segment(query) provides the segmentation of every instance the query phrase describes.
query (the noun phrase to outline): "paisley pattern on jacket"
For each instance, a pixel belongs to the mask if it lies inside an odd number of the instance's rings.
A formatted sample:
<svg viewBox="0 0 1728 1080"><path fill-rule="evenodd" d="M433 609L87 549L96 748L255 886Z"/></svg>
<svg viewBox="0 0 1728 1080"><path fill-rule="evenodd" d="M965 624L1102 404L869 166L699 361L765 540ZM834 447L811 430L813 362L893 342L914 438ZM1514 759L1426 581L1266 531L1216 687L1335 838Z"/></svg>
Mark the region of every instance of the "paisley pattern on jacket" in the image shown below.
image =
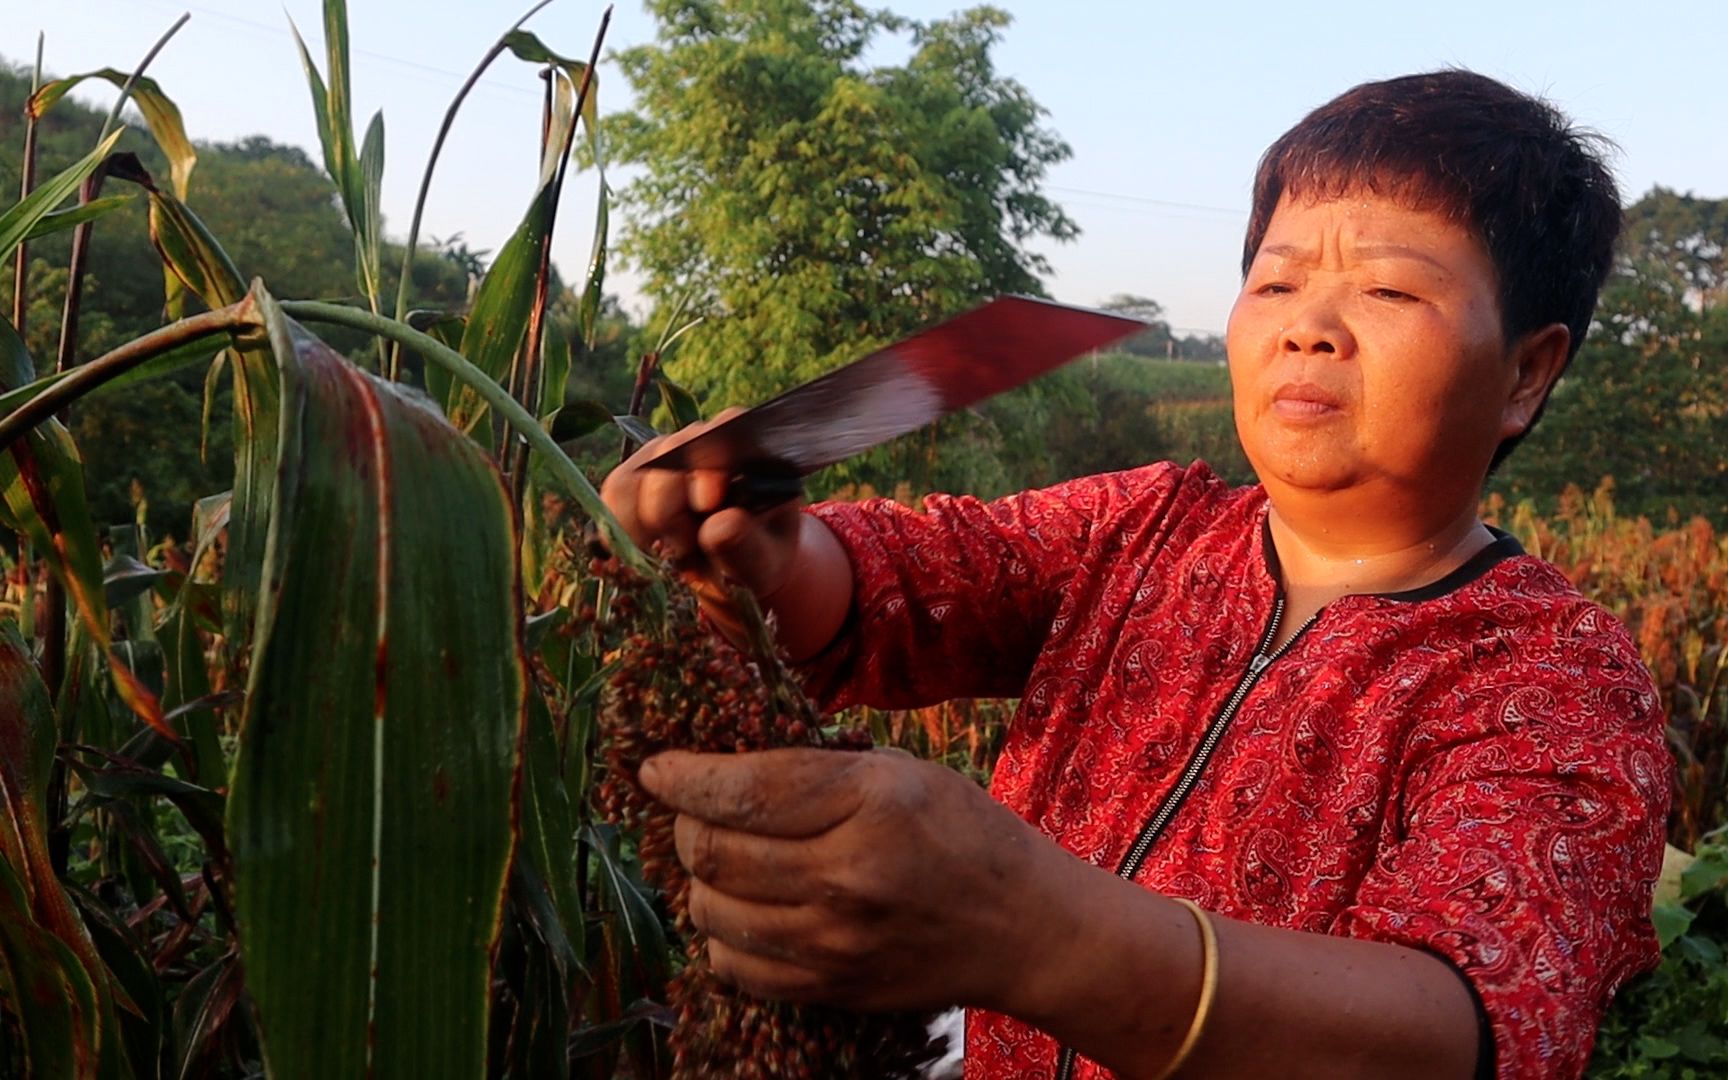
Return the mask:
<svg viewBox="0 0 1728 1080"><path fill-rule="evenodd" d="M1508 536L1443 582L1408 594L1348 596L1328 606L1257 679L1190 795L1152 848L1135 881L1229 917L1277 927L1398 943L1440 954L1466 976L1491 1021L1498 1075L1508 1078L1581 1076L1601 1014L1616 987L1658 958L1647 910L1661 859L1670 767L1656 692L1626 631L1546 563L1521 553ZM920 513L884 501L812 507L838 534L855 563L856 604L848 632L806 673L810 687L831 709L858 702L907 708L959 697L1016 696L1022 698L993 779L993 795L1082 859L1113 872L1248 668L1278 596L1262 488L1231 489L1200 464L1149 466L989 502L934 496ZM967 1077L1052 1076L1059 1049L1050 1037L1006 1016L968 1015ZM1106 1075L1081 1058L1076 1077Z"/></svg>

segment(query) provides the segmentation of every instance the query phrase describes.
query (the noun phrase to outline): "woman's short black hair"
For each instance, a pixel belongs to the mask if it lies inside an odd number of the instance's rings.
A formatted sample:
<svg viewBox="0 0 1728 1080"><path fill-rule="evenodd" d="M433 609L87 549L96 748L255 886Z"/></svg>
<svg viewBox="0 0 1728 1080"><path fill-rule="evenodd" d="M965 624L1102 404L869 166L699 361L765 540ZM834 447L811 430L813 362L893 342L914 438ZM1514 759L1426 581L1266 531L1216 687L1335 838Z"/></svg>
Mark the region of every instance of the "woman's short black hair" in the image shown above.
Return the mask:
<svg viewBox="0 0 1728 1080"><path fill-rule="evenodd" d="M1508 342L1553 323L1564 323L1572 333L1568 363L1586 337L1600 289L1610 270L1623 214L1616 184L1603 159L1610 144L1599 135L1574 127L1553 105L1477 73L1452 69L1361 84L1314 110L1270 146L1259 162L1242 260L1246 275L1281 197L1326 199L1361 190L1442 214L1470 230L1483 242L1495 267L1503 331ZM1523 436L1502 442L1493 460L1496 466Z"/></svg>

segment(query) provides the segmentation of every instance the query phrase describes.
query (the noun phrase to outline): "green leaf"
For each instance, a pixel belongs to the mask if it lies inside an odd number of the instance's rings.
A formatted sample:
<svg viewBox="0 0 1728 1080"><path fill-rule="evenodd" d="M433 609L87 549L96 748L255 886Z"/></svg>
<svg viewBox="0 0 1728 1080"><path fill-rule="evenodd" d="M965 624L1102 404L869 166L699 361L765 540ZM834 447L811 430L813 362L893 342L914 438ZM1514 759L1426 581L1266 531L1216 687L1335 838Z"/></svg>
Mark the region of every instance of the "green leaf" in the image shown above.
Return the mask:
<svg viewBox="0 0 1728 1080"><path fill-rule="evenodd" d="M599 77L597 71L589 77L588 93L582 105L581 118L588 137L589 156L594 162L599 183L596 207L596 223L578 311L578 323L585 346L591 350L596 343L604 284L608 247L610 188L605 179L605 159L599 125ZM532 33L519 30L505 36L506 44L518 58L531 63L550 65L561 69L578 92L589 69L586 63L560 56L548 48Z"/></svg>
<svg viewBox="0 0 1728 1080"><path fill-rule="evenodd" d="M1652 907L1652 923L1657 933L1660 947L1665 950L1688 929L1696 917L1696 913L1677 904L1660 903Z"/></svg>
<svg viewBox="0 0 1728 1080"><path fill-rule="evenodd" d="M608 251L610 187L602 181L597 199L596 221L590 257L578 311L578 324L585 347L592 350L597 343L604 292Z"/></svg>
<svg viewBox="0 0 1728 1080"><path fill-rule="evenodd" d="M614 423L631 439L640 445L659 437L659 433L649 424L637 417L626 415L620 415L613 417Z"/></svg>
<svg viewBox="0 0 1728 1080"><path fill-rule="evenodd" d="M406 320L410 327L427 334L450 348L459 350L466 325L466 318L446 312L429 310L410 311ZM423 369L425 386L428 393L440 407L448 410L452 404L453 380L443 368L435 364L425 363Z"/></svg>
<svg viewBox="0 0 1728 1080"><path fill-rule="evenodd" d="M1639 1037L1638 1042L1639 1050L1645 1057L1655 1060L1664 1060L1674 1057L1679 1054L1679 1047L1674 1043L1661 1037L1652 1035L1644 1035Z"/></svg>
<svg viewBox="0 0 1728 1080"><path fill-rule="evenodd" d="M552 222L555 191L550 185L540 188L523 220L501 250L477 290L458 351L494 381L502 383L525 338L535 298L534 282L538 273L541 245ZM452 424L464 431L473 432L488 409L477 393L466 386L458 388L449 413Z"/></svg>
<svg viewBox="0 0 1728 1080"><path fill-rule="evenodd" d="M339 133L332 119L330 93L292 17L290 17L290 27L297 46L311 93L314 115L327 171L338 188L339 195L346 197L346 157L343 153L343 144L337 140L347 137L348 128L344 126Z"/></svg>
<svg viewBox="0 0 1728 1080"><path fill-rule="evenodd" d="M96 220L134 201L134 195L119 195L99 198L65 210L51 213L40 219L31 229L26 239L32 241L60 232L72 229L83 223Z"/></svg>
<svg viewBox="0 0 1728 1080"><path fill-rule="evenodd" d="M600 909L608 914L617 937L621 1001L626 1003L645 998L660 1000L670 973L670 949L665 930L650 901L651 891L626 863L621 851L619 832L613 827L590 826L585 831L586 845L595 858Z"/></svg>
<svg viewBox="0 0 1728 1080"><path fill-rule="evenodd" d="M227 351L233 376L233 427L235 455L231 536L223 576L226 635L236 648L243 650L248 641L271 511L268 496L279 451L280 392L274 358L263 345L246 345ZM200 219L179 200L147 184L151 205L150 236L171 273L211 308L230 305L244 298L246 289L240 272Z"/></svg>
<svg viewBox="0 0 1728 1080"><path fill-rule="evenodd" d="M18 244L28 237L37 224L78 191L83 181L101 165L125 130L121 129L112 133L87 156L38 187L29 195L0 214L0 260L9 260Z"/></svg>
<svg viewBox="0 0 1728 1080"><path fill-rule="evenodd" d="M166 576L166 571L150 567L128 554L117 554L103 570L103 583L106 602L110 608L118 607L151 589Z"/></svg>
<svg viewBox="0 0 1728 1080"><path fill-rule="evenodd" d="M700 422L702 418L700 408L693 394L669 379L662 377L656 377L656 382L662 397L663 404L679 429Z"/></svg>
<svg viewBox="0 0 1728 1080"><path fill-rule="evenodd" d="M380 287L381 243L381 187L385 158L385 132L382 112L376 112L368 125L358 162L355 189L357 203L351 210L356 237L357 280L362 293L372 299L375 311Z"/></svg>
<svg viewBox="0 0 1728 1080"><path fill-rule="evenodd" d="M553 419L549 432L556 442L565 443L579 439L614 423L614 413L602 403L587 398L566 403Z"/></svg>
<svg viewBox="0 0 1728 1080"><path fill-rule="evenodd" d="M564 404L567 392L569 375L572 365L572 345L557 321L548 319L545 326L545 337L542 350L542 380L539 406L540 420L552 421Z"/></svg>
<svg viewBox="0 0 1728 1080"><path fill-rule="evenodd" d="M143 76L133 82L130 101L138 107L155 140L170 164L171 183L176 196L183 200L188 197L189 181L197 160L196 149L187 135L179 108L151 77ZM41 87L29 100L26 109L31 116L39 118L73 87L90 78L104 79L119 89L124 89L132 74L109 68L100 70L56 80Z"/></svg>
<svg viewBox="0 0 1728 1080"><path fill-rule="evenodd" d="M368 376L289 320L262 289L256 292L282 372L283 443L244 720L229 798L228 834L235 860L235 902L248 988L256 1002L267 1065L276 1076L481 1076L485 1069L492 952L502 913L528 688L514 569L517 547L509 498L496 470L475 443L454 431L418 392Z"/></svg>
<svg viewBox="0 0 1728 1080"><path fill-rule="evenodd" d="M1689 901L1728 884L1728 849L1714 845L1701 846L1697 858L1682 871L1680 896L1683 901Z"/></svg>

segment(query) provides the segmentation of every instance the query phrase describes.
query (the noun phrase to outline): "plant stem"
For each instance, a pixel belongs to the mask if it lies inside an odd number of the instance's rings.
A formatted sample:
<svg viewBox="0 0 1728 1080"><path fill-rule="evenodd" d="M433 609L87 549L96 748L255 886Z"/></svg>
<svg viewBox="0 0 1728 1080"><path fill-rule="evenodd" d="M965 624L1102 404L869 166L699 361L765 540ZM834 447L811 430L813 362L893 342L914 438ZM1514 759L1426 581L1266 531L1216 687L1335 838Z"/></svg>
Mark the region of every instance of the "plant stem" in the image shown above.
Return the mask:
<svg viewBox="0 0 1728 1080"><path fill-rule="evenodd" d="M27 314L28 272L27 239L20 239L15 254L14 295L12 324L20 339L25 339ZM27 198L34 189L37 154L37 121L33 113L27 109L23 155L20 200ZM37 53L32 82L32 96L40 89L43 57L44 35L39 32Z"/></svg>
<svg viewBox="0 0 1728 1080"><path fill-rule="evenodd" d="M660 353L657 349L643 354L640 360L627 411L630 416L642 418L645 411L647 387L658 372ZM619 461L621 465L634 451L639 444L626 432L621 440Z"/></svg>
<svg viewBox="0 0 1728 1080"><path fill-rule="evenodd" d="M554 474L600 530L612 553L633 569L657 578L661 573L625 532L584 475L532 415L494 381L455 350L405 324L344 305L314 301L283 301L278 305L287 316L304 321L339 325L374 334L414 350L424 359L439 366L458 381L471 388L533 448L546 456Z"/></svg>
<svg viewBox="0 0 1728 1080"><path fill-rule="evenodd" d="M534 15L553 1L542 0L521 17L488 51L455 96L447 110L424 171L405 245L398 290L395 318L400 321L406 318L413 259L431 182L436 165L455 118L466 97L488 67L508 46L508 39ZM393 378L398 368L400 342L393 342L391 369Z"/></svg>
<svg viewBox="0 0 1728 1080"><path fill-rule="evenodd" d="M89 258L90 242L93 222L84 222L76 227L73 234L67 287L64 302L61 327L54 369L55 373L66 371L75 366L81 308L82 284ZM98 197L106 178L108 164L105 160L83 182L80 189L80 206L85 205Z"/></svg>
<svg viewBox="0 0 1728 1080"><path fill-rule="evenodd" d="M30 430L69 404L109 381L155 357L205 337L251 329L258 325L252 300L245 299L240 302L181 320L133 340L83 365L0 420L0 451L5 451Z"/></svg>
<svg viewBox="0 0 1728 1080"><path fill-rule="evenodd" d="M170 40L190 18L190 13L183 13L180 17L169 29L150 49L123 86L104 123L98 142L106 137L118 119L125 102L129 100L134 87L149 65Z"/></svg>

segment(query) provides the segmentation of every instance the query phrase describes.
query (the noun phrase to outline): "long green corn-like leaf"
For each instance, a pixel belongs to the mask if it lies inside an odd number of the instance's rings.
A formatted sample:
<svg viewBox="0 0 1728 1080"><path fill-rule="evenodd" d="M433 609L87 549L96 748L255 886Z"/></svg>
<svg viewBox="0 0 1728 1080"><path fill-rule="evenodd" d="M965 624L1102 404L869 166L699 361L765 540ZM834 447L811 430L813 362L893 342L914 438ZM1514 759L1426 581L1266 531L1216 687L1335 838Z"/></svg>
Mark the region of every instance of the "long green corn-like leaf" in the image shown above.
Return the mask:
<svg viewBox="0 0 1728 1080"><path fill-rule="evenodd" d="M534 302L534 281L538 271L540 246L552 219L555 191L551 185L539 189L525 217L495 259L479 287L463 335L460 352L493 380L501 382L525 337ZM461 430L473 432L487 408L474 389L464 386L455 388L455 400L449 411L451 422Z"/></svg>
<svg viewBox="0 0 1728 1080"><path fill-rule="evenodd" d="M273 483L279 444L280 392L274 358L267 347L253 346L228 350L234 379L234 430L235 464L229 553L224 565L224 592L228 639L238 648L244 648L252 629L251 616L258 588L270 513L269 492ZM241 300L247 291L239 270L202 221L182 201L156 187L141 169L126 178L145 186L150 202L150 236L169 271L212 309L229 305Z"/></svg>
<svg viewBox="0 0 1728 1080"><path fill-rule="evenodd" d="M608 243L610 188L605 179L603 150L598 119L598 72L589 72L589 64L560 56L548 48L531 32L517 30L506 36L507 45L517 57L528 62L552 65L563 70L574 86L580 87L586 74L590 85L582 106L582 121L587 133L590 153L600 182L597 200L596 223L578 314L584 344L591 349L595 346L603 292Z"/></svg>
<svg viewBox="0 0 1728 1080"><path fill-rule="evenodd" d="M163 91L154 79L145 76L137 78L132 87L131 100L137 105L158 145L169 162L173 191L182 201L188 197L189 181L197 159L196 149L187 135L178 106ZM91 78L106 80L118 88L124 88L132 75L110 68L48 82L32 95L26 106L29 115L39 119L72 88Z"/></svg>
<svg viewBox="0 0 1728 1080"><path fill-rule="evenodd" d="M72 229L83 223L96 220L132 202L134 197L129 194L99 198L66 210L53 212L40 219L32 228L25 239L30 241Z"/></svg>
<svg viewBox="0 0 1728 1080"><path fill-rule="evenodd" d="M0 260L9 259L19 243L25 240L40 221L54 211L63 202L77 192L81 184L106 158L124 130L114 132L89 154L53 178L41 184L26 197L0 214Z"/></svg>
<svg viewBox="0 0 1728 1080"><path fill-rule="evenodd" d="M248 986L257 1004L268 1067L276 1076L480 1076L485 1068L491 951L501 922L525 720L526 670L521 641L512 512L497 469L414 391L368 376L285 318L272 300L255 288L282 371L284 412L279 473L241 742L229 798L229 837L235 859L236 905Z"/></svg>
<svg viewBox="0 0 1728 1080"><path fill-rule="evenodd" d="M372 302L373 311L377 312L380 287L381 245L381 185L385 159L385 140L383 115L379 112L374 114L366 132L358 161L356 191L358 202L354 210L357 254L357 278L360 289Z"/></svg>

